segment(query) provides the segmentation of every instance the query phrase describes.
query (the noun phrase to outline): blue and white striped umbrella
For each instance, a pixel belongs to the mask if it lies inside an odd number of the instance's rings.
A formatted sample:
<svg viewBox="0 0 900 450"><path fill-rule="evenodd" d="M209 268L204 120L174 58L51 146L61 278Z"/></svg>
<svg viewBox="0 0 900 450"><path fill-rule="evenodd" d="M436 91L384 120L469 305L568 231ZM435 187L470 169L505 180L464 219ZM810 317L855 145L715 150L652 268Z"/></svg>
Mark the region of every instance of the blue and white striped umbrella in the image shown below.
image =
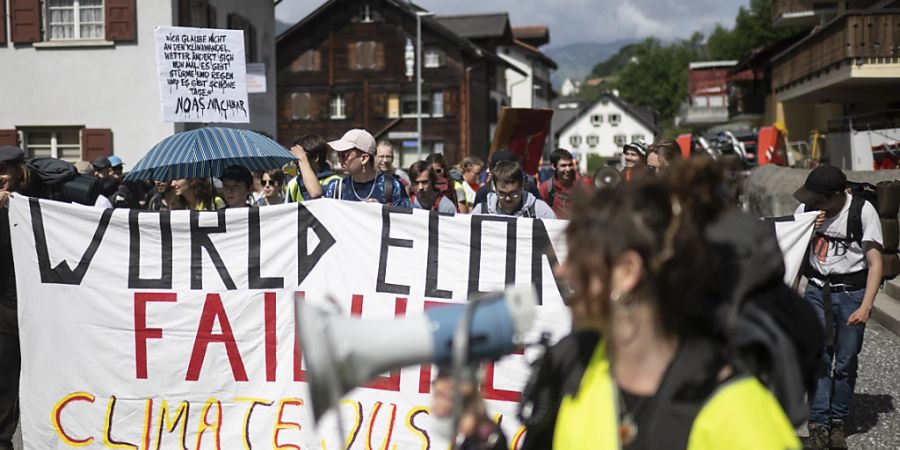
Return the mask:
<svg viewBox="0 0 900 450"><path fill-rule="evenodd" d="M147 180L166 181L186 178L209 177L219 177L226 167L233 165L241 165L253 171L278 168L297 159L289 151L276 142L258 133L241 129L210 127L179 133L164 139L154 146L125 176L125 180Z"/></svg>

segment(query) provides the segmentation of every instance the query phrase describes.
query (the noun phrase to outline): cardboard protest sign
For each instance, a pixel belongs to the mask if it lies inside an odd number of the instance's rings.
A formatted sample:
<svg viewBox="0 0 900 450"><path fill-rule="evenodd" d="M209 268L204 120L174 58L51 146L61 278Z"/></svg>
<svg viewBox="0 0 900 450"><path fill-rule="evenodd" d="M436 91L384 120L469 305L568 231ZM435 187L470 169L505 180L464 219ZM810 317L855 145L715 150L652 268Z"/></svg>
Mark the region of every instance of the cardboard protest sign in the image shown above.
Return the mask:
<svg viewBox="0 0 900 450"><path fill-rule="evenodd" d="M260 208L227 209L220 212L107 210L15 196L10 203L10 218L16 268L23 363L21 394L22 431L26 449L45 450L77 446L152 449L329 448L421 448L426 441L434 448L445 448L430 423L432 365L414 366L386 374L351 392L339 405L345 434L339 434L335 417L327 414L318 428L314 426L302 353L294 338L294 300L338 306L344 314L373 320L415 316L444 303L465 302L474 291L498 291L508 284L536 282L543 297L534 331L550 331L557 338L566 333L570 321L551 267L567 254L562 233L567 222L460 215L455 217L329 199ZM524 355L516 354L486 366L484 394L492 417L497 416L511 442L522 438L523 429L515 419L516 401L530 370Z"/></svg>
<svg viewBox="0 0 900 450"><path fill-rule="evenodd" d="M195 122L206 123L221 122L248 123L250 119L246 82L246 67L243 31L159 26L154 30L163 121L168 122Z"/></svg>
<svg viewBox="0 0 900 450"><path fill-rule="evenodd" d="M494 134L491 146L491 152L501 149L507 149L513 152L521 163L526 173L532 174L537 171L543 153L545 141L550 129L553 111L548 109L535 109L503 108Z"/></svg>

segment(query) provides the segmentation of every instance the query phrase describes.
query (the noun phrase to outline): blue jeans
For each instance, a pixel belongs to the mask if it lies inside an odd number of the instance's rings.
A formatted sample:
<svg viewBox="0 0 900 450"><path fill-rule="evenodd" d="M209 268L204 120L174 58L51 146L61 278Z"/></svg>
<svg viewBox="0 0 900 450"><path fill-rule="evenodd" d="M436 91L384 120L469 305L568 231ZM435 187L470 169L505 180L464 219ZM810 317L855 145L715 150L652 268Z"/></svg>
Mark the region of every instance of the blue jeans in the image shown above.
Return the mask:
<svg viewBox="0 0 900 450"><path fill-rule="evenodd" d="M858 355L862 347L865 324L846 325L850 315L860 307L865 293L865 289L847 292L831 292L832 309L827 313L832 314L834 327L834 345L826 347L821 357L818 370L816 391L810 398L810 422L824 424L828 424L830 420L845 420L849 413L849 407L856 383L858 364ZM814 308L821 324L825 326L825 311L823 297L823 289L810 282L806 289L804 297Z"/></svg>

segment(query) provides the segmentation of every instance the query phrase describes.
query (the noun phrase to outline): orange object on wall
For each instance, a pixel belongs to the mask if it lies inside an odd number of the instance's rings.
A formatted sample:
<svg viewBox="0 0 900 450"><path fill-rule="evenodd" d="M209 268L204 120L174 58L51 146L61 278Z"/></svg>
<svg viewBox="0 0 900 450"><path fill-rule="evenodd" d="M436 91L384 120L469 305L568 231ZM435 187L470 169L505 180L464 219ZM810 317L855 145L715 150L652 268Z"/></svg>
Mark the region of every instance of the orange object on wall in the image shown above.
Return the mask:
<svg viewBox="0 0 900 450"><path fill-rule="evenodd" d="M677 137L677 142L681 150L682 156L685 160L686 159L690 158L692 147L692 134L682 134Z"/></svg>
<svg viewBox="0 0 900 450"><path fill-rule="evenodd" d="M770 126L760 128L759 133L757 152L758 154L758 165L761 166L768 164L774 164L783 166L787 164L786 152L784 146L784 139L780 131L774 127Z"/></svg>

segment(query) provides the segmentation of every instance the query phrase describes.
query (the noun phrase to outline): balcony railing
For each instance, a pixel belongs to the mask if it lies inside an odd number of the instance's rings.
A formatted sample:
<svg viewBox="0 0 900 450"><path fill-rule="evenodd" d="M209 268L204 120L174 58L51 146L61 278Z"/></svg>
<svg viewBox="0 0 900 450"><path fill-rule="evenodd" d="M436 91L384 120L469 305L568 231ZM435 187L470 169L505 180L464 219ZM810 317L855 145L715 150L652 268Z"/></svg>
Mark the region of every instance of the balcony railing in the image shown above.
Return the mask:
<svg viewBox="0 0 900 450"><path fill-rule="evenodd" d="M883 10L872 13L848 12L827 23L820 29L773 59L772 86L777 90L826 69L835 67L848 60L856 60L862 63L870 61L876 62L891 59L900 58L900 10Z"/></svg>
<svg viewBox="0 0 900 450"><path fill-rule="evenodd" d="M811 0L774 0L772 4L772 19L773 23L777 22L782 16L786 15L806 12L814 10L814 2Z"/></svg>

